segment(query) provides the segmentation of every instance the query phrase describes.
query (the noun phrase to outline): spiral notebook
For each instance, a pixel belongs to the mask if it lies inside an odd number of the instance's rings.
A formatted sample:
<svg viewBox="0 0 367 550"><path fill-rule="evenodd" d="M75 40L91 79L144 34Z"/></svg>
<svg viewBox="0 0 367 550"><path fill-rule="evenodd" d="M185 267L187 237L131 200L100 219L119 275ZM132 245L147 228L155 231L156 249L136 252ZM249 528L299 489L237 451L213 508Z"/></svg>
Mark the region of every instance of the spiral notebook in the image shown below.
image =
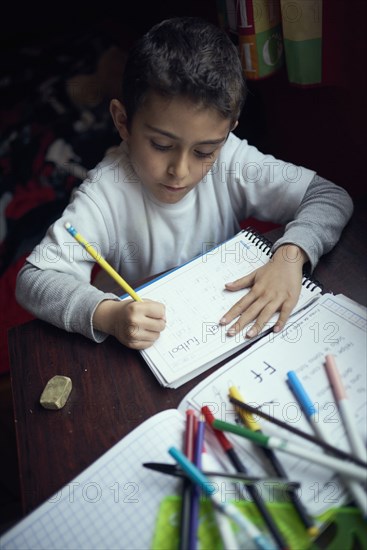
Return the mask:
<svg viewBox="0 0 367 550"><path fill-rule="evenodd" d="M248 290L233 292L226 290L224 284L246 275L270 261L272 243L249 227L241 231L232 238L191 261L152 281L138 290L141 298L154 300L165 304L167 320L166 328L153 346L140 352L144 359L162 386L176 388L270 332L278 315L273 317L257 337L250 339L244 337L247 326L242 333L231 337L226 334L229 327L221 326L219 320ZM322 290L319 284L304 276L300 297L289 321L291 324L294 315L305 308L319 296Z"/></svg>

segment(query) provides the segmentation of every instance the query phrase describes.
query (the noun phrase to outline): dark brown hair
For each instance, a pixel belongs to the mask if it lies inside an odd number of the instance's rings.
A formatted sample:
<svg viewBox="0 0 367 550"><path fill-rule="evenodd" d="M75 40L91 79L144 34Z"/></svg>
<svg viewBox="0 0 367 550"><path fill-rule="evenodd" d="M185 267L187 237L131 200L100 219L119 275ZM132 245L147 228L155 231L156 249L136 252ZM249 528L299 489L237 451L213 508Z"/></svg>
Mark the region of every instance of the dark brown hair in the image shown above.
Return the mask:
<svg viewBox="0 0 367 550"><path fill-rule="evenodd" d="M123 78L122 97L129 123L149 91L154 91L166 97L184 96L207 107L214 107L223 117L235 122L239 116L245 100L246 90L242 67L236 47L227 35L218 27L200 18L192 17L178 17L162 21L145 34L133 47L128 58Z"/></svg>

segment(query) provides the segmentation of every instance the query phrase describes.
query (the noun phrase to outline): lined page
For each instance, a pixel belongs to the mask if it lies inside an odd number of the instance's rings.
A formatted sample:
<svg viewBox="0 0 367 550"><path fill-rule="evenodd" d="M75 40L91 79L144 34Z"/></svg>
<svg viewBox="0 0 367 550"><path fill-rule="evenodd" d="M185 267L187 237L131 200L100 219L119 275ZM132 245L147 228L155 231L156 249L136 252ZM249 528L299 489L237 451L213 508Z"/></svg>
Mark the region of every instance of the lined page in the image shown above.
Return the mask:
<svg viewBox="0 0 367 550"><path fill-rule="evenodd" d="M286 382L289 369L295 371L319 412L319 419L328 438L328 442L350 452L348 443L324 366L325 356L333 353L354 413L355 422L362 437L366 442L367 393L366 368L366 309L344 297L326 294L306 310L287 331L277 335L267 335L252 348L228 363L206 379L190 392L179 408L184 408L188 405L198 409L206 404L210 406L215 417L230 422L239 421L233 407L228 398L228 388L233 385L237 386L245 400L253 406L260 407L263 411L304 431L314 433ZM292 481L303 481L300 494L312 515L320 514L331 506L338 506L345 502L346 496L345 488L338 477L326 469L278 451L277 455ZM283 437L305 446L312 447L316 453L323 452L319 447L261 418L256 417L265 434ZM243 438L227 434L246 458L259 451ZM251 461L251 472L256 475L263 471L260 460Z"/></svg>
<svg viewBox="0 0 367 550"><path fill-rule="evenodd" d="M268 262L269 257L261 241L257 247L246 232L240 232L237 236L203 256L161 278L139 291L140 297L151 299L165 304L167 320L166 327L155 344L141 353L161 384L176 387L240 348L251 342L241 334L231 337L226 336L227 327L219 325L219 320L248 290L233 292L224 289L225 284L248 274ZM314 289L312 284L312 290L303 286L296 310L305 306L321 289ZM264 330L273 326L277 317L275 314Z"/></svg>

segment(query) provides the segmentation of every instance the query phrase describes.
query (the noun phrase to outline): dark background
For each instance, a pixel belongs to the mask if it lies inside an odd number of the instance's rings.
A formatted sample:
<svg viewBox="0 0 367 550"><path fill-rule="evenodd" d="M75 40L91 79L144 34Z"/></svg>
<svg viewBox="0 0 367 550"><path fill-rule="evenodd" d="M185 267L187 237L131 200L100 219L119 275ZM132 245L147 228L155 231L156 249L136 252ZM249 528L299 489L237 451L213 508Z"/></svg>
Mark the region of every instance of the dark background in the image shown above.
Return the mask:
<svg viewBox="0 0 367 550"><path fill-rule="evenodd" d="M365 1L325 0L324 4L328 10L327 24L335 35L335 56L332 50L328 62L335 65L339 77L335 85L305 89L289 86L285 70L263 81L248 82L249 96L236 133L264 152L279 158L314 169L321 175L346 188L355 201L362 201L366 195L365 187L366 157L365 139L366 125L366 25L367 13ZM76 36L88 33L104 34L126 51L134 40L157 22L165 18L177 15L201 16L218 25L216 4L214 0L137 1L129 3L122 1L116 4L101 2L95 5L76 2L50 3L46 8L34 2L21 6L15 2L9 4L0 24L1 61L5 63L15 57L11 54L20 47L42 46L45 52L50 45L67 43ZM16 449L9 375L1 375L0 380L0 431L1 435L0 504L0 530L7 528L21 515L18 486ZM12 67L12 72L22 74L27 70L27 66ZM16 93L20 96L28 91L18 89Z"/></svg>
<svg viewBox="0 0 367 550"><path fill-rule="evenodd" d="M366 120L366 35L367 3L363 0L324 0L325 24L335 44L335 57L332 48L327 63L336 66L339 77L336 85L305 89L289 86L285 70L281 70L278 74L262 81L248 82L249 94L237 133L241 137L245 137L264 152L269 152L280 158L312 168L325 177L346 188L354 198L364 194L364 143ZM21 43L26 45L41 44L45 47L56 40L64 40L86 31L105 32L126 51L132 41L161 19L176 15L198 15L218 24L216 0L164 0L144 1L131 2L84 4L67 2L58 4L50 3L47 8L42 8L33 3L20 7L15 3L8 6L9 14L1 23L1 41L4 49L16 47ZM27 67L19 67L20 72Z"/></svg>

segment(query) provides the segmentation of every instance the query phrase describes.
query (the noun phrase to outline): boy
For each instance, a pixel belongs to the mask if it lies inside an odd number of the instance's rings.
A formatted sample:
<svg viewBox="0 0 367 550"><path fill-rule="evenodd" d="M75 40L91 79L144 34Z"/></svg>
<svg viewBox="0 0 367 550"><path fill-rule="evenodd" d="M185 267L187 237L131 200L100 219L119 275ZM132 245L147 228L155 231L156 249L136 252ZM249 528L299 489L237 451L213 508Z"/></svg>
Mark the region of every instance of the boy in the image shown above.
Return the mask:
<svg viewBox="0 0 367 550"><path fill-rule="evenodd" d="M215 26L196 18L172 18L153 27L132 49L125 69L122 98L111 100L110 112L123 143L97 166L75 192L62 217L51 226L41 243L33 251L18 275L17 300L35 315L69 331L77 331L98 342L103 341L109 334L133 349L143 349L153 344L166 325L164 305L153 301L135 302L128 300L120 302L114 294L100 292L90 284L93 262L79 244L69 237L64 226L67 221L75 226L130 284L183 263L204 251L207 243L220 243L237 232L241 220L251 216L287 225L284 236L274 244L272 261L247 276L225 285L230 292L250 289L220 321L232 336L250 324L250 328L244 336L251 337L268 321L274 312L279 312L273 331L282 330L299 296L304 262L309 261L312 269L321 255L329 251L337 241L352 212L352 201L344 190L316 175L313 171L282 162L269 155L264 155L233 134L246 96L240 61L235 47L227 36Z"/></svg>

